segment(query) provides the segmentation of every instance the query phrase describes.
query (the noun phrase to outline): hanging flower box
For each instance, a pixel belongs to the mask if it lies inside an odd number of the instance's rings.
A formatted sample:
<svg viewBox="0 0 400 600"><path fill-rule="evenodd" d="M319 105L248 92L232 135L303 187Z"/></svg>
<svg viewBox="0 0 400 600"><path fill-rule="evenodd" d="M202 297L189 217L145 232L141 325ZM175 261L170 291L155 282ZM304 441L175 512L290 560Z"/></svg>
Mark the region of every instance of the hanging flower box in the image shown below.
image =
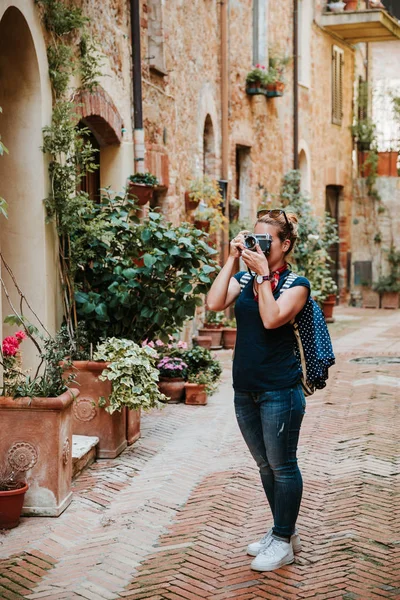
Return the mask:
<svg viewBox="0 0 400 600"><path fill-rule="evenodd" d="M266 93L267 97L278 97L283 96L285 85L283 82L277 81L273 83L268 83L266 87Z"/></svg>

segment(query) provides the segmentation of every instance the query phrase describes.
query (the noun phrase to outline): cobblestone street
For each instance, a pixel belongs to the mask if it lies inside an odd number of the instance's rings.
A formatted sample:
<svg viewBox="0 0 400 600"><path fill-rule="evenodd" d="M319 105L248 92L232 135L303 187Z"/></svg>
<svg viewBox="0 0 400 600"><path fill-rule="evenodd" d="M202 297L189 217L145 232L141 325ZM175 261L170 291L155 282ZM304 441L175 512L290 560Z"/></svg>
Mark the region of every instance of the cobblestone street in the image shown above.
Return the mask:
<svg viewBox="0 0 400 600"><path fill-rule="evenodd" d="M19 527L0 536L0 597L6 599L57 600L81 598L92 600L123 598L130 600L216 600L307 599L378 600L400 598L399 406L400 386L400 359L390 361L390 357L400 357L400 312L339 307L335 309L336 320L331 327L337 361L331 372L328 387L309 398L300 440L299 461L304 481L304 497L297 526L304 546L293 564L267 574L252 572L245 545L261 536L272 523L256 469L242 440L235 421L230 380L230 351L219 352L225 366L223 384L205 408L173 404L142 416L142 438L116 459L97 462L75 481L73 504L58 518L23 518ZM366 363L349 361L363 357L383 357L387 360Z"/></svg>

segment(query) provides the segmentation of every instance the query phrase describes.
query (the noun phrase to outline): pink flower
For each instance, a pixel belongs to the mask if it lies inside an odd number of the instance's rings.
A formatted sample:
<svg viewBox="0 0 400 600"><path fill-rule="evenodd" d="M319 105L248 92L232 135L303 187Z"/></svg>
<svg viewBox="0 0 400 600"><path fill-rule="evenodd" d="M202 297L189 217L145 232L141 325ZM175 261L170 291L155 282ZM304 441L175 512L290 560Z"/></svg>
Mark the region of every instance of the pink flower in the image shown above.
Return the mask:
<svg viewBox="0 0 400 600"><path fill-rule="evenodd" d="M153 341L149 341L147 345L152 348L154 348L155 345Z"/></svg>
<svg viewBox="0 0 400 600"><path fill-rule="evenodd" d="M187 343L182 341L180 341L177 343L177 347L181 349L187 349Z"/></svg>
<svg viewBox="0 0 400 600"><path fill-rule="evenodd" d="M14 356L18 353L19 347L19 343L17 338L12 336L5 337L2 343L2 352L4 356Z"/></svg>
<svg viewBox="0 0 400 600"><path fill-rule="evenodd" d="M161 341L163 340L158 340L160 339L156 340L155 344L159 347L164 346L164 342Z"/></svg>
<svg viewBox="0 0 400 600"><path fill-rule="evenodd" d="M260 68L260 64L256 64L255 67L256 68Z"/></svg>
<svg viewBox="0 0 400 600"><path fill-rule="evenodd" d="M18 331L17 333L16 331L15 337L18 341L20 343L27 337L24 331Z"/></svg>

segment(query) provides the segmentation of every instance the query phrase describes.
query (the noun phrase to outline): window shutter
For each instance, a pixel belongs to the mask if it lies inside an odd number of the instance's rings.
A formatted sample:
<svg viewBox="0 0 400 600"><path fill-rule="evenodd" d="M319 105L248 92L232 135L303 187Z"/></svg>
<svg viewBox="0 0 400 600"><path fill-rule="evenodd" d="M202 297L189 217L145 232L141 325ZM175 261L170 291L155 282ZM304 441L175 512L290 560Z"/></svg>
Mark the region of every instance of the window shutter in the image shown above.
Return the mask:
<svg viewBox="0 0 400 600"><path fill-rule="evenodd" d="M343 52L340 48L333 46L332 51L332 122L338 125L342 125L343 109L343 71L344 67Z"/></svg>

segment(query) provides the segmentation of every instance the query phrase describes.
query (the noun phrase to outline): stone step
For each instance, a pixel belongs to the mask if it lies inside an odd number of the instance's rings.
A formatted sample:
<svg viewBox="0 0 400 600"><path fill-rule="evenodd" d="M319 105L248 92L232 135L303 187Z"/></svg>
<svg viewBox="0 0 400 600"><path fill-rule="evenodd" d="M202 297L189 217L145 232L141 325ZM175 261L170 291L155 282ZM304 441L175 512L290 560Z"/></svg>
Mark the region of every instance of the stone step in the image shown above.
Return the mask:
<svg viewBox="0 0 400 600"><path fill-rule="evenodd" d="M74 435L72 437L72 479L74 479L81 474L82 471L93 463L96 459L96 447L99 441L99 438L94 436Z"/></svg>

